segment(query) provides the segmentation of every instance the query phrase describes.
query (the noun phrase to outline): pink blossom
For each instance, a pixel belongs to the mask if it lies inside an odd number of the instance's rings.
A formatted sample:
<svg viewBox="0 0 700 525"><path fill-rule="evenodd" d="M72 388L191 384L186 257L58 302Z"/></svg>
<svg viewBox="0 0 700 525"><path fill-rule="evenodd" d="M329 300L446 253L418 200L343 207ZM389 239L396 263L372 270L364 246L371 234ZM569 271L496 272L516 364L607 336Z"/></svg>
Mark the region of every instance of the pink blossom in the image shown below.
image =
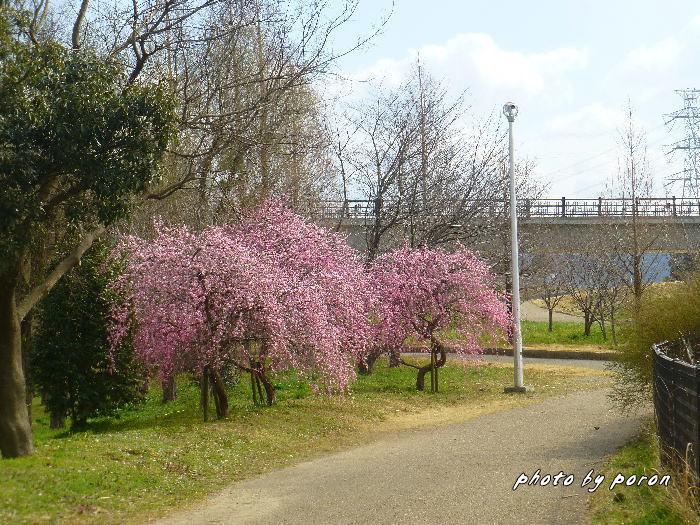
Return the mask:
<svg viewBox="0 0 700 525"><path fill-rule="evenodd" d="M375 327L376 348L386 351L398 350L409 335L413 335L424 341L432 341L438 331L450 328L456 329L462 337L462 343L458 348L462 353L473 355L482 352L481 339L495 337L508 331L510 324L510 317L502 297L495 291L494 278L487 265L478 258L476 254L458 245L457 250L451 253L437 249L401 249L378 258L372 268L374 291L379 300L375 309L377 320Z"/></svg>

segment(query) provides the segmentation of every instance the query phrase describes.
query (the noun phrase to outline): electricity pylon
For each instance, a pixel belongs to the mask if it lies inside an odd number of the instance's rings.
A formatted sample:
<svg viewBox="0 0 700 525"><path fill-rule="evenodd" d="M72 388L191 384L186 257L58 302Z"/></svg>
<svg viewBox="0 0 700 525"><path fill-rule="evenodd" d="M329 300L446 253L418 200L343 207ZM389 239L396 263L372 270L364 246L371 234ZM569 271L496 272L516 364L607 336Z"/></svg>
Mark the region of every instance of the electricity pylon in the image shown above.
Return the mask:
<svg viewBox="0 0 700 525"><path fill-rule="evenodd" d="M683 170L674 174L667 178L666 187L682 185L682 197L700 197L700 109L698 105L700 97L700 90L696 89L675 90L683 98L683 107L669 114L664 116L666 125L671 129L678 123L682 121L685 137L668 147L667 155L673 156L682 151L684 156L684 166Z"/></svg>

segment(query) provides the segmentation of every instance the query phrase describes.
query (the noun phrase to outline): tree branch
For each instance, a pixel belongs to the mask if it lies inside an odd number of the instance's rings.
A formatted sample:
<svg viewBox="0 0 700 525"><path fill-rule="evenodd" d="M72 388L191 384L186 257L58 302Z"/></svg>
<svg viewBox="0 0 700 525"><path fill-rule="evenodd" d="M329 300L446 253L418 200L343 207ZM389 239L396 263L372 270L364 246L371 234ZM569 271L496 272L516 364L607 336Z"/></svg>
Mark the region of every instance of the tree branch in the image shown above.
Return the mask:
<svg viewBox="0 0 700 525"><path fill-rule="evenodd" d="M42 282L31 290L18 304L18 315L20 320L24 319L31 309L48 293L64 274L65 274L73 267L79 263L82 256L105 230L104 226L100 225L95 229L85 235L81 241L49 274Z"/></svg>
<svg viewBox="0 0 700 525"><path fill-rule="evenodd" d="M83 21L89 4L89 0L82 0L79 12L75 21L72 32L72 45L74 50L80 49L80 32Z"/></svg>

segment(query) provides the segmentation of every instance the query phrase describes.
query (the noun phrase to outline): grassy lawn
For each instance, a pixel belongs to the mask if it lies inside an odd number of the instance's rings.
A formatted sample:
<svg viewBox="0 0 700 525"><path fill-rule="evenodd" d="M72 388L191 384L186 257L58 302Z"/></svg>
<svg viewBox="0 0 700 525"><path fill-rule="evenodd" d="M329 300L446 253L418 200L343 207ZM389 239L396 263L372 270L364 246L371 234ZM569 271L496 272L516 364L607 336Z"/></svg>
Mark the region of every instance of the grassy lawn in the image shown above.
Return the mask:
<svg viewBox="0 0 700 525"><path fill-rule="evenodd" d="M651 423L640 436L625 446L612 456L605 471L606 480L599 490L595 492L590 501L590 522L597 525L680 525L700 523L699 507L696 503L694 511L689 500L683 498L683 477L680 473L676 475L660 465L655 435ZM626 477L633 475L671 474L671 483L669 488L657 486L617 486L611 491L607 490L608 483L620 472Z"/></svg>
<svg viewBox="0 0 700 525"><path fill-rule="evenodd" d="M524 345L562 345L570 347L581 347L610 349L613 345L611 337L604 341L599 325L593 324L590 336L585 336L583 324L575 322L554 322L552 331L548 331L548 323L536 321L521 321L523 342ZM459 334L453 329L441 331L441 338L449 342L457 342L460 338ZM493 341L485 340L481 343L486 346L494 346ZM508 346L507 341L503 340L496 346Z"/></svg>
<svg viewBox="0 0 700 525"><path fill-rule="evenodd" d="M419 393L414 390L415 370L405 368L389 369L379 362L375 375L360 377L347 397L312 394L308 386L289 374L277 378L278 403L272 407L257 407L251 404L248 382L243 378L231 391L232 416L228 420L203 423L198 406L198 388L185 377L179 379L177 401L165 405L160 402L160 391L154 388L143 407L122 411L118 417L91 420L83 432L49 430L47 417L37 404L34 414L36 454L31 457L0 461L0 523L137 523L195 501L227 484L326 452L365 442L384 432L467 419L486 413L539 401L545 397L578 389L600 387L600 381L577 381L573 378L602 372L576 368L528 366L528 381L537 388L529 394L503 394L502 388L513 380L511 367L495 364L449 365L440 372L440 394Z"/></svg>
<svg viewBox="0 0 700 525"><path fill-rule="evenodd" d="M607 341L604 341L600 327L596 324L591 327L591 332L590 336L585 336L584 331L583 324L575 322L553 322L553 332L548 331L548 322L522 321L523 345L542 344L577 345L587 345L610 346L613 344L609 336Z"/></svg>

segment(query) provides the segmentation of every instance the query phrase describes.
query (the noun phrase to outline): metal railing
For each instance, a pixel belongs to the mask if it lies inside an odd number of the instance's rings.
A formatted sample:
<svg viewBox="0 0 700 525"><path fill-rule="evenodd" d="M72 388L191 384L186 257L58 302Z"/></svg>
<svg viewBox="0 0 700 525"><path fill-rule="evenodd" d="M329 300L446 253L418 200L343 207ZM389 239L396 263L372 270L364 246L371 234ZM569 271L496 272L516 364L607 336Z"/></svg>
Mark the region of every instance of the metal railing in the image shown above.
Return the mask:
<svg viewBox="0 0 700 525"><path fill-rule="evenodd" d="M700 216L700 198L679 198L673 197L625 199L621 198L570 199L563 197L559 199L523 199L518 202L518 215L525 218L534 217L582 217L615 216L668 217L681 217ZM321 201L315 214L321 218L336 219L348 218L363 219L374 217L378 211L389 210L396 203L371 200L349 200L345 201ZM509 206L506 200L470 200L462 205L463 209L476 210L475 216L491 217L507 215ZM441 210L444 215L449 216L451 209Z"/></svg>
<svg viewBox="0 0 700 525"><path fill-rule="evenodd" d="M694 473L696 486L700 477L700 364L696 361L700 355L696 349L693 363L669 355L679 355L678 343L664 343L653 346L653 362L654 402L662 461L669 465L682 468L688 467Z"/></svg>

